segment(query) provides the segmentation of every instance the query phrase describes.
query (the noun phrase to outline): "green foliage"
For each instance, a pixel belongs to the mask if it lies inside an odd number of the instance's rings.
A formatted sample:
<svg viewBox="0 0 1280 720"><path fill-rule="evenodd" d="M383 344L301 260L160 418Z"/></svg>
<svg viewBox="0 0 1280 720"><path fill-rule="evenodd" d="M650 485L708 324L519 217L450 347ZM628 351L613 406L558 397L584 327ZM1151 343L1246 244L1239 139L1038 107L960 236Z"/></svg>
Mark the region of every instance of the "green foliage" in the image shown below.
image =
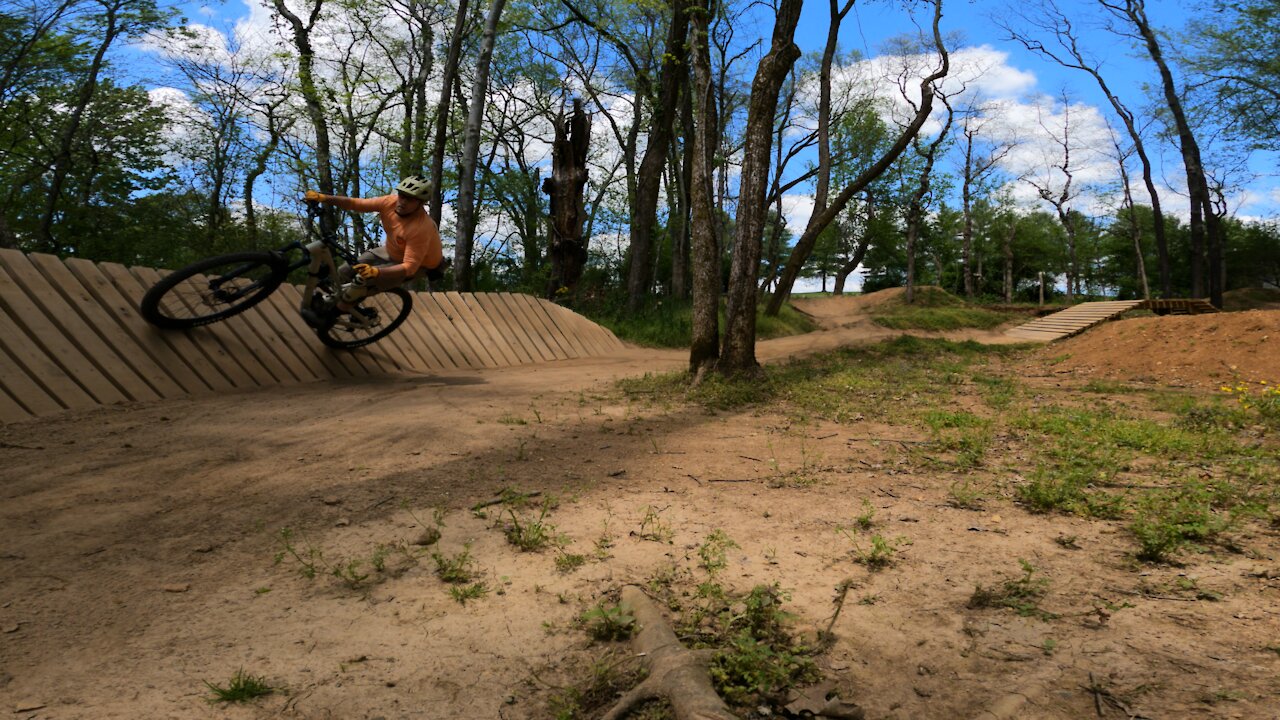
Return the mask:
<svg viewBox="0 0 1280 720"><path fill-rule="evenodd" d="M482 581L478 581L467 585L450 585L449 592L452 598L460 604L464 605L470 600L476 600L484 597L488 594L489 589L486 583Z"/></svg>
<svg viewBox="0 0 1280 720"><path fill-rule="evenodd" d="M266 681L265 677L248 674L241 668L236 671L225 687L207 681L203 682L213 694L209 702L241 703L250 701L263 696L271 694L277 690Z"/></svg>
<svg viewBox="0 0 1280 720"><path fill-rule="evenodd" d="M601 641L617 641L629 639L636 630L636 620L634 616L627 612L620 605L607 605L600 603L584 612L581 616L581 620L591 638Z"/></svg>
<svg viewBox="0 0 1280 720"><path fill-rule="evenodd" d="M473 560L470 553L470 543L464 545L462 551L451 557L437 551L431 554L436 566L435 573L442 581L452 584L463 584L471 581L475 574L473 568Z"/></svg>
<svg viewBox="0 0 1280 720"><path fill-rule="evenodd" d="M508 507L509 520L502 528L508 542L523 551L539 551L548 547L564 545L565 540L556 530L555 526L545 521L551 509L551 502L549 498L540 508L537 517L518 515L515 509Z"/></svg>
<svg viewBox="0 0 1280 720"><path fill-rule="evenodd" d="M791 686L817 680L818 673L805 648L794 645L784 628L788 617L780 608L785 596L777 586L755 586L742 603L742 613L732 616L726 628L727 644L714 655L709 670L714 687L728 703L743 706L750 706L765 701L779 702Z"/></svg>
<svg viewBox="0 0 1280 720"><path fill-rule="evenodd" d="M1208 541L1218 536L1230 526L1230 519L1215 510L1214 494L1210 488L1200 483L1191 483L1177 491L1161 492L1150 495L1141 502L1130 528L1139 544L1138 559L1157 563L1168 561L1179 550L1190 543Z"/></svg>
<svg viewBox="0 0 1280 720"><path fill-rule="evenodd" d="M622 297L608 303L594 304L580 304L577 309L592 320L608 328L622 340L649 347L688 348L692 334L692 307L690 303L666 298L658 299L637 313L629 312ZM758 339L767 339L811 332L816 328L812 321L789 305L785 305L777 317L765 316L761 307L757 309L756 335ZM723 335L725 327L723 306L720 312L719 328Z"/></svg>
<svg viewBox="0 0 1280 720"><path fill-rule="evenodd" d="M1024 559L1018 559L1023 573L1019 576L1005 579L995 586L989 587L977 585L968 603L970 609L987 608L1006 608L1014 610L1018 615L1048 620L1053 619L1058 616L1040 609L1039 603L1048 590L1049 580L1042 575L1036 577L1037 569Z"/></svg>

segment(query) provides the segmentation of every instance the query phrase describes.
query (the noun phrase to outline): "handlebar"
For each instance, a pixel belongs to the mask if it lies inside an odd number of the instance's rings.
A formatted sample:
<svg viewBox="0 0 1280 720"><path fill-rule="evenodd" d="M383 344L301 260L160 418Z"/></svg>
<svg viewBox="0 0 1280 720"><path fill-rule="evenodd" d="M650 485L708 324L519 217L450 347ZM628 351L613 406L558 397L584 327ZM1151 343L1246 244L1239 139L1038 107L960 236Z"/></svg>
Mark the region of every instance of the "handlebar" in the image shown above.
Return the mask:
<svg viewBox="0 0 1280 720"><path fill-rule="evenodd" d="M354 265L357 261L355 254L348 250L338 239L336 233L324 231L316 227L316 219L321 216L320 201L305 201L306 209L306 228L309 235L317 238L338 256L349 263Z"/></svg>

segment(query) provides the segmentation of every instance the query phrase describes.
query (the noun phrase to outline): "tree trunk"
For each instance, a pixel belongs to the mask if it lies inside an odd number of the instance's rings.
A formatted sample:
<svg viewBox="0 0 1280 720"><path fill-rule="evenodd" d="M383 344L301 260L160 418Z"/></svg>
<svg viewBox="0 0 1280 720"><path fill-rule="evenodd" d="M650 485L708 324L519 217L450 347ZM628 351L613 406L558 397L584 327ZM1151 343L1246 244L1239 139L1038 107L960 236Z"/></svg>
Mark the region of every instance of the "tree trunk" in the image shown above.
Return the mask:
<svg viewBox="0 0 1280 720"><path fill-rule="evenodd" d="M50 185L40 226L39 235L48 252L58 252L59 244L53 233L53 225L72 159L72 153L85 112L96 92L99 75L103 66L107 50L123 31L118 19L122 4L116 3L104 5L106 12L106 26L104 34L89 67L71 112L60 135L50 172Z"/></svg>
<svg viewBox="0 0 1280 720"><path fill-rule="evenodd" d="M697 11L691 14L690 53L692 57L692 81L690 89L694 131L691 138L690 163L690 242L692 269L692 331L690 353L690 372L699 377L716 367L719 357L720 252L718 241L719 231L714 205L714 157L719 144L719 134L711 72L708 28L711 0L698 0Z"/></svg>
<svg viewBox="0 0 1280 720"><path fill-rule="evenodd" d="M1191 208L1192 270L1192 294L1196 297L1204 297L1204 272L1202 254L1207 251L1208 261L1208 293L1211 303L1221 309L1225 280L1223 270L1224 230L1221 219L1213 206L1199 147L1187 118L1171 72L1156 34L1146 17L1144 0L1123 0L1123 4L1103 1L1103 5L1126 16L1137 30L1159 72L1163 93L1177 132L1186 173Z"/></svg>
<svg viewBox="0 0 1280 720"><path fill-rule="evenodd" d="M556 135L554 142L551 174L542 184L542 190L550 196L550 213L548 251L551 271L546 292L547 298L556 299L559 295L572 293L576 289L588 258L588 238L583 238L583 227L586 216L583 197L588 175L587 163L590 135L590 126L580 99L574 99L572 117L567 124L562 114L554 123Z"/></svg>
<svg viewBox="0 0 1280 720"><path fill-rule="evenodd" d="M745 136L738 208L726 308L726 332L724 352L718 369L725 374L754 372L758 366L755 355L756 308L756 279L759 267L762 234L766 212L765 195L769 178L770 148L774 118L782 85L801 51L792 40L802 7L802 0L780 0L770 51L760 61L752 85Z"/></svg>
<svg viewBox="0 0 1280 720"><path fill-rule="evenodd" d="M943 1L935 0L932 26L934 43L941 60L940 68L920 81L921 101L914 117L890 148L874 163L842 190L823 211L813 213L803 234L797 241L766 311L767 315L776 316L789 295L796 279L812 251L819 235L843 210L852 197L882 175L911 143L931 114L935 95L933 83L945 77L949 71L949 54L944 44L940 28Z"/></svg>
<svg viewBox="0 0 1280 720"><path fill-rule="evenodd" d="M673 297L681 301L689 298L690 278L690 189L692 165L690 147L693 135L692 91L686 80L681 102L683 134L685 141L685 153L678 155L672 154L673 158L679 157L674 172L677 178L676 215L672 223L672 242L673 246L671 288Z"/></svg>
<svg viewBox="0 0 1280 720"><path fill-rule="evenodd" d="M441 222L442 205L443 164L446 151L446 139L453 85L457 77L468 12L468 0L458 0L458 6L445 65L442 71L442 77L439 102L436 111L436 120L430 179L432 184L429 213L438 226Z"/></svg>
<svg viewBox="0 0 1280 720"><path fill-rule="evenodd" d="M315 58L309 35L320 15L323 0L316 0L306 25L288 8L284 0L272 0L277 12L289 22L293 32L295 47L299 54L298 77L308 115L315 135L316 168L319 190L323 194L335 194L331 163L330 132L314 74ZM325 232L332 232L337 230L337 210L330 206L322 206L320 213L321 230Z"/></svg>
<svg viewBox="0 0 1280 720"><path fill-rule="evenodd" d="M507 0L493 0L485 25L477 62L475 83L471 99L467 123L464 130L464 139L462 155L459 162L459 189L457 205L457 226L454 263L454 276L457 289L464 292L472 290L473 281L471 265L476 221L476 176L481 130L488 91L489 72L499 20Z"/></svg>
<svg viewBox="0 0 1280 720"><path fill-rule="evenodd" d="M648 295L652 270L654 241L653 232L657 221L656 212L663 171L667 163L668 150L678 109L679 92L682 79L687 77L686 42L689 15L688 0L672 0L673 14L670 24L659 79L659 95L654 106L646 149L638 171L630 227L628 290L628 308L634 312L640 309Z"/></svg>
<svg viewBox="0 0 1280 720"><path fill-rule="evenodd" d="M1003 245L1003 284L1005 303L1013 303L1013 242L1016 236L1017 224L1016 216L1010 218L1009 230L1004 234Z"/></svg>

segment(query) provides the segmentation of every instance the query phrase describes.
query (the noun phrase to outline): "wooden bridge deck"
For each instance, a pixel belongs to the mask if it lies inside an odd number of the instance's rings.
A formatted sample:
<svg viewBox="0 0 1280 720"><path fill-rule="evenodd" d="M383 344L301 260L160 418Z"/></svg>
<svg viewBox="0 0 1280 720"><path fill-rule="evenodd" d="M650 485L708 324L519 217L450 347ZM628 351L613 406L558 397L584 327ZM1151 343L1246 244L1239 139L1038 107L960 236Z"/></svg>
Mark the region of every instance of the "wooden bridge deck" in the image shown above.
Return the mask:
<svg viewBox="0 0 1280 720"><path fill-rule="evenodd" d="M1131 301L1111 301L1083 303L1006 331L1006 335L1031 341L1048 342L1071 336L1106 321L1120 316L1125 312L1143 305L1145 301L1133 300Z"/></svg>
<svg viewBox="0 0 1280 720"><path fill-rule="evenodd" d="M1111 301L1083 303L1006 331L1005 335L1031 341L1048 342L1072 336L1108 320L1115 319L1125 312L1135 309L1150 309L1159 313L1188 314L1215 313L1219 311L1206 299L1154 299L1150 300Z"/></svg>

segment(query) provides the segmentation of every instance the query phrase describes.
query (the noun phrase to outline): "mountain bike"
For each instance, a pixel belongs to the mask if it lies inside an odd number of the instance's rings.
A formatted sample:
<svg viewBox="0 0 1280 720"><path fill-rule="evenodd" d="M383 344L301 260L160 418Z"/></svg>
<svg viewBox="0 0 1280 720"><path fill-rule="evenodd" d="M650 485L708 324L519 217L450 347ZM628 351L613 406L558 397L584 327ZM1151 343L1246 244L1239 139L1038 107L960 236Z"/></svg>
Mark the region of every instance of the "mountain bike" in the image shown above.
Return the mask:
<svg viewBox="0 0 1280 720"><path fill-rule="evenodd" d="M296 241L272 251L247 251L218 256L195 262L164 277L146 292L140 304L141 315L152 324L163 329L189 329L225 320L258 304L277 290L291 272L306 267L308 272L299 311L325 346L349 350L368 345L391 334L406 320L412 308L413 296L401 286L366 295L363 279L358 276L345 283L340 281L335 257L355 266L357 257L343 246L335 233L317 230L318 203L308 203L305 226L310 242Z"/></svg>

